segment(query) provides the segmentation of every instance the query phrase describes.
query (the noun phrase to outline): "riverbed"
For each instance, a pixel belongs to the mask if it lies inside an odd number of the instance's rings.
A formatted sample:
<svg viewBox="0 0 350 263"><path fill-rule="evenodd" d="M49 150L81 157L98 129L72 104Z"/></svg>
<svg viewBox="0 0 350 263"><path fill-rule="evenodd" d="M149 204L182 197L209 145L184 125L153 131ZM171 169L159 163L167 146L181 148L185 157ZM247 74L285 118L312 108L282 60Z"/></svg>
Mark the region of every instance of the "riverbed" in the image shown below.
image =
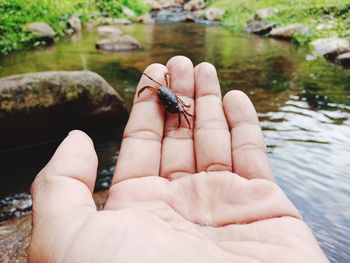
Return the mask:
<svg viewBox="0 0 350 263"><path fill-rule="evenodd" d="M332 262L350 262L350 202L350 72L321 59L306 61L305 57L310 52L288 42L229 32L224 27L189 24L153 25L139 25L124 26L122 29L136 38L142 45L141 49L133 52L111 53L102 53L95 50L95 44L99 37L95 31L87 32L64 39L52 47L13 53L0 59L0 77L30 72L58 70L90 70L99 73L121 94L130 109L137 83L144 68L153 62L166 63L169 58L179 54L187 56L196 64L206 60L217 67L223 94L235 88L241 90L248 94L257 109L268 147L268 152L277 182L301 212L304 219L313 230L322 248ZM4 152L0 148L1 181L0 188L0 205L9 204L14 200L22 200L24 208L29 201L27 195L30 184L35 175L49 158L58 142L51 142L23 149ZM99 172L98 189L107 188L118 154L122 129L116 131L108 131L97 136L95 145L99 156Z"/></svg>

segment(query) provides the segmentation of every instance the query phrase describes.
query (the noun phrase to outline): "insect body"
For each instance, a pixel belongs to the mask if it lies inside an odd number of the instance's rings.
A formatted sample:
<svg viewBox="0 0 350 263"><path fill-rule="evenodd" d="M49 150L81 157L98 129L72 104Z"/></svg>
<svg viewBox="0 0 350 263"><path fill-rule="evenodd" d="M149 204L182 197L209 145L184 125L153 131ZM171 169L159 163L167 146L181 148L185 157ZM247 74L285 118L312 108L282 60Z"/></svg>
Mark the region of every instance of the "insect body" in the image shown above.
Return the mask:
<svg viewBox="0 0 350 263"><path fill-rule="evenodd" d="M158 85L158 87L156 88L149 86L142 87L138 92L138 97L144 90L148 89L156 93L167 112L172 113L177 113L178 115L178 127L180 127L181 123L181 115L183 115L184 116L189 127L191 130L191 126L187 116L193 117L194 116L187 112L185 108L187 108L191 107L191 105L187 105L175 94L171 91L169 86L170 84L169 78L170 74L169 73L165 73L164 75L166 83L166 86L164 86L160 83L149 76L145 73L143 73L143 74Z"/></svg>

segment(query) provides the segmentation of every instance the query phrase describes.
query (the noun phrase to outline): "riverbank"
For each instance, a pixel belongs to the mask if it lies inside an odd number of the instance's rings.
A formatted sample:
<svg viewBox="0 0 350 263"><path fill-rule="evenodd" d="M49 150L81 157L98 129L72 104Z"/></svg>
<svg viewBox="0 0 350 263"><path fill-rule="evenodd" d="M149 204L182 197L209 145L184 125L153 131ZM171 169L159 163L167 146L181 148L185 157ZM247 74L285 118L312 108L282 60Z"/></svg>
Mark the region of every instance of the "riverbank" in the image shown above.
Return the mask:
<svg viewBox="0 0 350 263"><path fill-rule="evenodd" d="M350 29L349 25L350 19L350 4L348 0L340 0L336 1L328 0L297 0L293 1L287 0L262 0L258 1L250 0L239 1L223 0L212 0L209 5L224 9L226 11L223 20L223 24L235 31L242 31L250 21L257 20L262 20L276 23L277 27L281 27L293 24L302 24L307 26L311 29L309 35L297 34L293 35L293 41L298 43L304 45L318 38L328 38L333 37L350 38Z"/></svg>
<svg viewBox="0 0 350 263"><path fill-rule="evenodd" d="M4 1L0 1L0 53L7 54L13 51L33 48L46 42L52 42L68 34L81 30L81 23L87 23L92 20L96 20L100 17L123 18L140 15L148 11L148 5L142 0L122 0L118 1L110 0L63 0L59 1L41 0L8 0ZM42 24L38 24L30 25L34 22L39 22Z"/></svg>
<svg viewBox="0 0 350 263"><path fill-rule="evenodd" d="M290 40L300 45L308 47L311 41L321 38L339 38L350 39L350 3L346 0L340 0L336 2L329 0L312 1L302 0L289 1L265 0L258 1L250 0L241 1L221 0L138 0L134 1L126 0L117 1L113 0L76 0L70 1L28 0L24 2L20 0L11 0L0 3L0 53L7 54L12 51L33 48L46 42L54 42L65 35L69 35L81 30L82 25L87 28L92 24L97 24L102 20L118 18L127 19L131 21L140 21L139 16L151 12L148 16L141 18L153 22L157 12L165 10L165 14L159 15L160 21L155 18L155 22L164 22L164 17L171 22L196 22L203 18L207 19L211 9L219 13L214 20L221 20L222 24L233 31L242 31L254 21L260 21L270 23L257 26L270 29L261 31L263 36L271 36ZM42 30L43 25L34 24L34 30L29 30L32 22L44 22L51 28L44 28L44 35L38 36L36 30ZM276 30L269 34L273 27L285 29L286 25L287 29L282 32ZM169 10L175 6L180 10Z"/></svg>

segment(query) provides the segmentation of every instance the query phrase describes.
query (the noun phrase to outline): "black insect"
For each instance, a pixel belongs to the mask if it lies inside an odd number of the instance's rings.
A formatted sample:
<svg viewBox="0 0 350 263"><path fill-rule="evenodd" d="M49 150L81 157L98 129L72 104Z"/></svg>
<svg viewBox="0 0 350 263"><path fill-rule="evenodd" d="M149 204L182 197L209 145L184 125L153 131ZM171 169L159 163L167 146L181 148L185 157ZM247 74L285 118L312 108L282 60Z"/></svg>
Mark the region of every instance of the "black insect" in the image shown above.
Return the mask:
<svg viewBox="0 0 350 263"><path fill-rule="evenodd" d="M164 74L165 82L166 82L166 86L164 86L160 83L149 76L145 73L141 73L143 74L158 85L160 85L158 87L146 86L142 87L138 92L138 98L142 92L147 89L151 90L157 94L161 102L164 106L167 112L172 113L177 113L178 115L178 127L180 127L181 123L181 114L184 116L189 127L191 130L191 126L187 116L193 117L193 115L187 112L185 108L187 108L191 107L191 105L187 105L175 94L170 90L170 83L169 78L172 74L166 73Z"/></svg>

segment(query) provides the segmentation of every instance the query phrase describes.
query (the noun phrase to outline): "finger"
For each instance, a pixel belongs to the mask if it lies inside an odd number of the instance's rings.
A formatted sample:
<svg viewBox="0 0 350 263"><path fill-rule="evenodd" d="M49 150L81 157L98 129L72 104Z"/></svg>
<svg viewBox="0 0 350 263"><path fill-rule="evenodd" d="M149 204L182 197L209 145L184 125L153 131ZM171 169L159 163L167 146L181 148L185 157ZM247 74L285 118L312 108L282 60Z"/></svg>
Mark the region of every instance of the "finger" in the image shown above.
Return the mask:
<svg viewBox="0 0 350 263"><path fill-rule="evenodd" d="M271 168L266 153L266 147L255 109L249 98L242 91L230 91L224 98L224 108L226 116L231 132L232 153L233 167L234 172L248 179L260 178L273 180Z"/></svg>
<svg viewBox="0 0 350 263"><path fill-rule="evenodd" d="M178 118L177 114L167 113L166 117L162 153L161 176L172 179L179 176L195 172L195 164L193 144L193 135L192 131L193 125L193 117L188 117L191 126L190 130L184 117L182 116L180 129L178 126ZM170 75L170 89L186 104L190 104L191 108L186 108L184 109L193 115L194 105L193 101L194 91L194 85L193 64L188 58L181 56L176 56L168 61L167 65Z"/></svg>
<svg viewBox="0 0 350 263"><path fill-rule="evenodd" d="M196 85L195 89L196 99L196 118L194 139L196 156L197 171L232 171L230 131L224 114L221 98L220 86L216 71L213 65L205 62L198 65L195 69L195 81Z"/></svg>
<svg viewBox="0 0 350 263"><path fill-rule="evenodd" d="M159 175L160 164L161 142L163 134L164 116L164 112L163 108L160 104L157 95L148 89L145 89L138 97L137 95L139 90L146 86L158 87L158 85L147 77L143 75L140 81L135 95L134 104L131 112L130 117L125 129L119 156L116 167L116 170L112 182L114 184L125 179ZM160 83L164 84L164 73L168 71L165 66L160 64L152 64L146 68L145 73Z"/></svg>
<svg viewBox="0 0 350 263"><path fill-rule="evenodd" d="M97 170L97 157L91 139L84 133L80 131L72 131L59 146L52 158L42 171L38 175L34 181L31 190L33 201L34 218L59 218L66 215L67 211L72 214L79 210L96 211L95 204L93 200L92 195L95 183Z"/></svg>

